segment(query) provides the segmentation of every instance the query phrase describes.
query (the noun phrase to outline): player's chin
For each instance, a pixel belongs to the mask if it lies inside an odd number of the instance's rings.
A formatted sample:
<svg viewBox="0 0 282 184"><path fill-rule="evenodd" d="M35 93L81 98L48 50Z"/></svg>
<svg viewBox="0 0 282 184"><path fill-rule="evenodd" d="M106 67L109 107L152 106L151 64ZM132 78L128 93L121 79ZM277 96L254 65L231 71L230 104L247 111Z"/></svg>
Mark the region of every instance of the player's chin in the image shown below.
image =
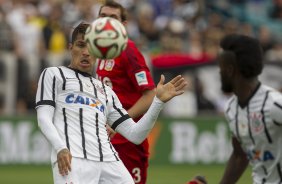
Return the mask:
<svg viewBox="0 0 282 184"><path fill-rule="evenodd" d="M93 68L91 64L86 64L88 65L85 64L81 65L80 65L79 69L80 67L80 71L87 73L91 73L92 69Z"/></svg>
<svg viewBox="0 0 282 184"><path fill-rule="evenodd" d="M233 91L231 86L223 85L221 88L221 90L225 93L231 93Z"/></svg>

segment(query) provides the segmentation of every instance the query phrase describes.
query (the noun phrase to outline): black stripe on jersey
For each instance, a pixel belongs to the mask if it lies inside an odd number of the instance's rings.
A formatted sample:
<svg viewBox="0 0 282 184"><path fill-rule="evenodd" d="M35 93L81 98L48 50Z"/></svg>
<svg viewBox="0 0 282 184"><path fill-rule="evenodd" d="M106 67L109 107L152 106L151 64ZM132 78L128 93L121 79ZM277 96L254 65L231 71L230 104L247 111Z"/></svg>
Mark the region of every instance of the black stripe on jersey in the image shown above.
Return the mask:
<svg viewBox="0 0 282 184"><path fill-rule="evenodd" d="M280 179L280 183L282 183L282 173L281 164L279 162L277 165L277 169Z"/></svg>
<svg viewBox="0 0 282 184"><path fill-rule="evenodd" d="M93 86L94 92L95 97L98 98L97 94L97 90L93 82L92 77L89 77L91 82Z"/></svg>
<svg viewBox="0 0 282 184"><path fill-rule="evenodd" d="M276 102L274 102L274 105L281 109L282 111L282 105L281 105Z"/></svg>
<svg viewBox="0 0 282 184"><path fill-rule="evenodd" d="M64 123L64 130L66 142L67 147L70 151L69 139L68 134L68 127L66 113L66 109L64 108L61 110L63 111Z"/></svg>
<svg viewBox="0 0 282 184"><path fill-rule="evenodd" d="M241 138L240 137L238 124L239 122L238 123L238 118L239 112L238 114L239 105L237 102L236 108L235 121L236 129L236 133L238 141L241 142Z"/></svg>
<svg viewBox="0 0 282 184"><path fill-rule="evenodd" d="M98 142L99 150L100 157L100 161L103 161L103 157L102 148L101 141L99 135L99 130L98 117L98 113L96 113L96 117L94 118L96 118L95 123L96 129L96 133Z"/></svg>
<svg viewBox="0 0 282 184"><path fill-rule="evenodd" d="M273 123L278 126L282 126L282 123L276 122L278 121L273 120Z"/></svg>
<svg viewBox="0 0 282 184"><path fill-rule="evenodd" d="M115 130L117 126L126 120L130 118L131 117L127 114L125 115L124 115L114 122L112 126L110 127L114 130Z"/></svg>
<svg viewBox="0 0 282 184"><path fill-rule="evenodd" d="M115 100L113 96L112 97L113 105L114 109L118 111L121 116L123 116L124 115L121 110L122 109L117 108L115 104Z"/></svg>
<svg viewBox="0 0 282 184"><path fill-rule="evenodd" d="M76 76L79 81L80 89L81 92L83 92L83 88L81 78L80 80L78 72L75 71Z"/></svg>
<svg viewBox="0 0 282 184"><path fill-rule="evenodd" d="M263 171L265 175L269 175L268 174L267 170L265 166L262 166Z"/></svg>
<svg viewBox="0 0 282 184"><path fill-rule="evenodd" d="M263 184L267 181L266 180L264 177L262 180L262 184Z"/></svg>
<svg viewBox="0 0 282 184"><path fill-rule="evenodd" d="M102 86L105 94L106 100L106 105L108 103L108 99L105 87L105 85L102 81Z"/></svg>
<svg viewBox="0 0 282 184"><path fill-rule="evenodd" d="M85 145L85 138L83 124L83 110L81 107L79 110L80 125L81 131L82 141L82 145L84 158L87 158L86 150Z"/></svg>
<svg viewBox="0 0 282 184"><path fill-rule="evenodd" d="M249 135L251 139L253 144L255 145L255 141L252 134L251 127L250 116L249 107L249 103L247 106L247 115L248 125L248 129Z"/></svg>
<svg viewBox="0 0 282 184"><path fill-rule="evenodd" d="M110 138L108 135L108 141L110 148L113 153L114 157L115 155L116 161L119 161L119 159L117 155L116 154L117 152L113 150L113 147L110 140Z"/></svg>
<svg viewBox="0 0 282 184"><path fill-rule="evenodd" d="M266 102L268 98L269 92L271 91L266 91L265 99L264 100L261 111L262 117L262 121L264 125L264 128L267 139L269 143L272 143L272 140L270 135L266 126L265 117L264 109Z"/></svg>
<svg viewBox="0 0 282 184"><path fill-rule="evenodd" d="M40 101L43 101L44 91L44 80L46 72L47 69L45 69L43 73L42 79L41 82L41 88Z"/></svg>
<svg viewBox="0 0 282 184"><path fill-rule="evenodd" d="M65 90L66 88L66 79L63 72L61 68L58 67L60 73L63 80L63 83L62 90Z"/></svg>
<svg viewBox="0 0 282 184"><path fill-rule="evenodd" d="M228 114L231 108L231 104L234 102L235 98L234 98L229 102L228 107L226 111L226 114Z"/></svg>
<svg viewBox="0 0 282 184"><path fill-rule="evenodd" d="M273 123L278 126L281 126L282 124L282 122L278 122L274 120L273 119ZM274 102L275 107L276 106L282 110L282 105L281 105L276 102ZM281 111L281 113L282 113L282 112Z"/></svg>
<svg viewBox="0 0 282 184"><path fill-rule="evenodd" d="M55 100L55 93L56 79L54 75L53 79L52 92L52 98L54 102Z"/></svg>
<svg viewBox="0 0 282 184"><path fill-rule="evenodd" d="M51 100L43 100L38 102L37 101L36 106L43 105L49 105L55 107L55 102Z"/></svg>

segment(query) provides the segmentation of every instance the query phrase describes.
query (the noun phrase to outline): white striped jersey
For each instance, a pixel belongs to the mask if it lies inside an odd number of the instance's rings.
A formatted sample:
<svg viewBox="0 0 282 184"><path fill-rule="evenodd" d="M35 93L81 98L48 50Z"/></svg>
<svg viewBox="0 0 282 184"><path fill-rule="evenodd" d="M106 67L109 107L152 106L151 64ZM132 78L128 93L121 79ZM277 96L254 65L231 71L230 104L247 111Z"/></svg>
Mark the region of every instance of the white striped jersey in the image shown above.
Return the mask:
<svg viewBox="0 0 282 184"><path fill-rule="evenodd" d="M88 74L66 67L51 67L44 70L40 76L36 98L36 107L43 105L52 105L55 109L53 121L61 139L65 141L66 146L70 151L73 157L83 158L96 161L115 161L119 160L117 153L111 144L106 129L106 122L114 129L121 123L130 118L127 113L123 108L121 104L114 92L108 87ZM53 149L51 156L52 158L52 162L56 161L56 154Z"/></svg>
<svg viewBox="0 0 282 184"><path fill-rule="evenodd" d="M226 117L229 122L230 128L233 134L238 140L247 155L253 170L253 177L254 183L277 184L282 182L282 94L266 85L260 84L249 99L248 103L243 106L239 106L237 97L234 94L230 99L225 112Z"/></svg>

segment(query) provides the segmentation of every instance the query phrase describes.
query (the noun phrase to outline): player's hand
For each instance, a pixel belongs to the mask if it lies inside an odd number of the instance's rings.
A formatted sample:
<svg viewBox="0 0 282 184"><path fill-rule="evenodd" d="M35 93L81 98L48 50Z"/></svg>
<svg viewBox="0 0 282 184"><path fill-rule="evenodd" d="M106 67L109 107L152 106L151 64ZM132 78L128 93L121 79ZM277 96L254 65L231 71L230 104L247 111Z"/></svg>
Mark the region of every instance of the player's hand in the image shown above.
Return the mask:
<svg viewBox="0 0 282 184"><path fill-rule="evenodd" d="M69 171L71 171L71 162L72 156L68 149L65 148L60 151L59 152L57 155L57 160L58 164L59 172L62 176L67 175L68 175Z"/></svg>
<svg viewBox="0 0 282 184"><path fill-rule="evenodd" d="M106 128L109 138L112 139L116 133L108 124L106 124Z"/></svg>
<svg viewBox="0 0 282 184"><path fill-rule="evenodd" d="M165 102L169 101L171 99L176 96L183 94L186 86L187 86L187 83L181 75L179 75L174 78L170 81L168 83L164 84L165 79L164 75L161 75L161 78L157 86L156 96L162 101Z"/></svg>

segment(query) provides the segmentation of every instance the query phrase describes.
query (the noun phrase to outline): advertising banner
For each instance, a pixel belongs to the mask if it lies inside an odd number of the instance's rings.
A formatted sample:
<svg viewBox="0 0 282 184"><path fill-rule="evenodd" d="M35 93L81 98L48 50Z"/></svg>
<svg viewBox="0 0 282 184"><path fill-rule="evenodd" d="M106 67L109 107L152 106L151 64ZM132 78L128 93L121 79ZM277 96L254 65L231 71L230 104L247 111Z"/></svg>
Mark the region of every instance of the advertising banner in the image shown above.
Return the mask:
<svg viewBox="0 0 282 184"><path fill-rule="evenodd" d="M224 119L219 117L197 117L199 118L185 119L179 119L159 118L149 137L150 143L151 163L158 164L198 164L196 163L208 164L225 163L231 151L231 147L228 129L227 125ZM37 126L36 118L33 116L28 117L10 117L0 118L0 164L50 164L50 146L43 135L41 133Z"/></svg>

